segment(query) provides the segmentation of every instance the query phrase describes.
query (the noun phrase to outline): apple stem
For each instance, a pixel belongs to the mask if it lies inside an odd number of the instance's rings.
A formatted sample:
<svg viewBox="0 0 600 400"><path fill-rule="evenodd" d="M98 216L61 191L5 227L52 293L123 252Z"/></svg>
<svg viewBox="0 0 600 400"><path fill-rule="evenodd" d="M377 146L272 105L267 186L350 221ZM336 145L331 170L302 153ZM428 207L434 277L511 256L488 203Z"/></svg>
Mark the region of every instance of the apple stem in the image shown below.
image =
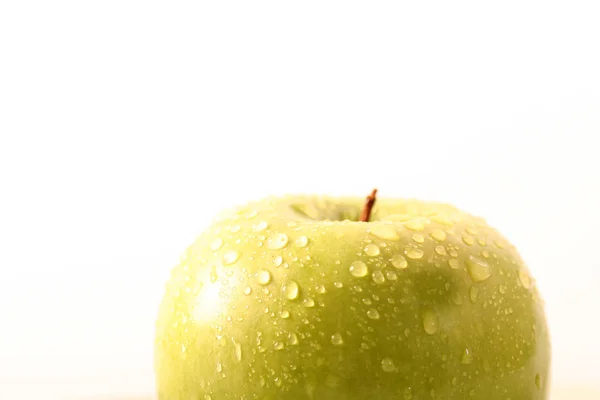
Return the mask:
<svg viewBox="0 0 600 400"><path fill-rule="evenodd" d="M377 189L373 189L371 193L366 199L359 221L364 222L369 222L370 217L376 198Z"/></svg>

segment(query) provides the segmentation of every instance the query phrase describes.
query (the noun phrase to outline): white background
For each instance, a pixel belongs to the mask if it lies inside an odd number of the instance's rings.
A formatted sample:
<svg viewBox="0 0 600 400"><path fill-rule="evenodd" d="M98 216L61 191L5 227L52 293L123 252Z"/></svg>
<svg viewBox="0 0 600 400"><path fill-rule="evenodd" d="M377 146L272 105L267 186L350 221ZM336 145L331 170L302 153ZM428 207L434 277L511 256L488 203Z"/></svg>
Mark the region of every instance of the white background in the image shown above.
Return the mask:
<svg viewBox="0 0 600 400"><path fill-rule="evenodd" d="M529 265L546 300L553 341L554 398L597 398L600 358L598 310L600 306L600 168L598 140L600 133L600 8L595 1L416 1L407 2L247 1L167 2L145 1L4 1L0 3L0 399L61 399L79 396L153 394L152 362L153 324L164 283L181 252L222 208L271 194L312 193L364 195L377 186L381 196L403 196L450 202L486 218L516 244Z"/></svg>

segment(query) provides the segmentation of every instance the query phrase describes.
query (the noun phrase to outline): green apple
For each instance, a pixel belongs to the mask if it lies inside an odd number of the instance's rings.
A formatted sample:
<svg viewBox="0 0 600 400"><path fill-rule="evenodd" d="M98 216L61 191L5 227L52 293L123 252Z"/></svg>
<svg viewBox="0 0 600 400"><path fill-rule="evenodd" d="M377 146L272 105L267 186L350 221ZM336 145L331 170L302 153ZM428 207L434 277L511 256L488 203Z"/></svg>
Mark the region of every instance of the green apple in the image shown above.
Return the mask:
<svg viewBox="0 0 600 400"><path fill-rule="evenodd" d="M492 399L513 400L546 399L549 382L550 345L543 304L532 277L514 247L482 219L472 216L449 205L401 199L377 199L369 222L359 222L364 199L297 196L270 198L225 213L189 247L172 273L158 317L155 361L159 400L310 399L384 400L393 399Z"/></svg>

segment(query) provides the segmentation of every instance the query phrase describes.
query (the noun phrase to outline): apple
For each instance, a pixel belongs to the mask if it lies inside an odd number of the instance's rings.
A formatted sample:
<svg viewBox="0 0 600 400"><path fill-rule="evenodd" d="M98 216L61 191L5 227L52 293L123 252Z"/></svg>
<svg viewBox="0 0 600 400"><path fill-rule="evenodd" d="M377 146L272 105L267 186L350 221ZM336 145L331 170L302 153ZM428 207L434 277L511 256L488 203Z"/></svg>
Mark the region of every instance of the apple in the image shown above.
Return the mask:
<svg viewBox="0 0 600 400"><path fill-rule="evenodd" d="M284 399L381 400L396 399L454 399L517 400L546 399L549 383L550 341L542 302L534 281L515 248L482 218L474 217L450 205L402 199L376 199L372 193L365 206L364 199L315 196L271 197L224 213L190 246L172 272L158 316L155 361L159 400Z"/></svg>

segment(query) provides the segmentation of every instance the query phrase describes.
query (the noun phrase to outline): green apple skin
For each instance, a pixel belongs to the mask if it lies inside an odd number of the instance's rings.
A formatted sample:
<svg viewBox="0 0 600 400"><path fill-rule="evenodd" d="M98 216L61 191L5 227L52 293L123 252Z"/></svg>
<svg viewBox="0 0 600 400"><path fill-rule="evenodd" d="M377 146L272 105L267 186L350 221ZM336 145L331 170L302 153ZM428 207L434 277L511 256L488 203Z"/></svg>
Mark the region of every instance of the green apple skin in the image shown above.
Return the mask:
<svg viewBox="0 0 600 400"><path fill-rule="evenodd" d="M378 199L369 222L357 222L364 198L293 197L269 198L225 213L189 247L172 272L158 316L155 361L159 400L284 399L378 400L399 399L486 399L519 400L546 399L549 384L550 344L542 301L531 276L515 248L481 218L476 218L449 205L397 199Z"/></svg>

